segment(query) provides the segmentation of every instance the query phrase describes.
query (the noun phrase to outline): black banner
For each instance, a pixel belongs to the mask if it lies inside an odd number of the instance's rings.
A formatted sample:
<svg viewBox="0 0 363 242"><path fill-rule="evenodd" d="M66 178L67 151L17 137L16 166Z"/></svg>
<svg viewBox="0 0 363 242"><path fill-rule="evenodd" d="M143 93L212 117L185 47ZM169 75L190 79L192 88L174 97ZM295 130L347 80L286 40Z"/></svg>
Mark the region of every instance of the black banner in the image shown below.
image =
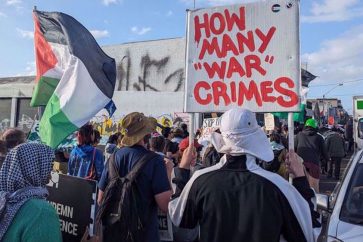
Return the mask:
<svg viewBox="0 0 363 242"><path fill-rule="evenodd" d="M95 213L96 195L96 181L93 181L71 176L69 176L52 172L52 177L49 184L47 186L49 193L48 201L53 205L60 219L60 226L62 233L63 241L68 242L79 242L85 232L87 225L93 232L93 222Z"/></svg>
<svg viewBox="0 0 363 242"><path fill-rule="evenodd" d="M158 209L158 214L159 230L159 234L161 241L173 241L173 238L172 225L171 221L167 214L163 213L162 211Z"/></svg>

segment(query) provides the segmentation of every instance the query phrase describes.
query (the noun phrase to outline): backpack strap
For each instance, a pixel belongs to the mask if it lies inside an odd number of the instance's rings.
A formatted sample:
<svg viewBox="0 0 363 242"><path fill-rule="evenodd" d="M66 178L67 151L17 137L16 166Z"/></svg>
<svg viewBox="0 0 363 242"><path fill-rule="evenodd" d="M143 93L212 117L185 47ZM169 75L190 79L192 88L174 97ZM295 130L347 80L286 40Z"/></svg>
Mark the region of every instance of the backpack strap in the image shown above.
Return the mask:
<svg viewBox="0 0 363 242"><path fill-rule="evenodd" d="M117 179L115 178L120 178L120 177L116 163L116 161L115 156L116 152L115 150L109 158L108 161L109 180Z"/></svg>
<svg viewBox="0 0 363 242"><path fill-rule="evenodd" d="M93 153L91 161L91 167L90 172L86 178L91 179L97 180L98 178L96 169L95 164L96 148L93 148Z"/></svg>
<svg viewBox="0 0 363 242"><path fill-rule="evenodd" d="M153 152L149 151L141 157L131 170L125 177L125 179L129 180L129 181L133 182L139 174L147 162L148 161L154 159L154 158L159 155Z"/></svg>
<svg viewBox="0 0 363 242"><path fill-rule="evenodd" d="M136 178L146 163L146 162L155 158L158 154L157 154L153 152L149 151L141 157L136 163L132 169L131 169L125 177L126 180L132 181ZM108 161L109 175L109 180L111 180L121 178L119 174L118 168L117 168L115 156L116 152L114 152L110 157Z"/></svg>

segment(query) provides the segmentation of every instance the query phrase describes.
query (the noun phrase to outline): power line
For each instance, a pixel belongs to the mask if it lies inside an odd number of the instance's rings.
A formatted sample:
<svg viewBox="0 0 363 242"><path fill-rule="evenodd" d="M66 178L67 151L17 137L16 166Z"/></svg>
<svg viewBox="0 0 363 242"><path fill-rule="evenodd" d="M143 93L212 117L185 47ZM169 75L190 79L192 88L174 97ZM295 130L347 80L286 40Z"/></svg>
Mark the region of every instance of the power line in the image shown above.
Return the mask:
<svg viewBox="0 0 363 242"><path fill-rule="evenodd" d="M337 96L363 96L363 94L361 93L359 94L346 94L334 95Z"/></svg>
<svg viewBox="0 0 363 242"><path fill-rule="evenodd" d="M363 81L363 78L362 78L360 79L359 79L348 81L339 82L330 84L326 84L316 85L308 86L311 87L318 87L331 86L335 85L344 84L350 83L359 82Z"/></svg>
<svg viewBox="0 0 363 242"><path fill-rule="evenodd" d="M331 95L332 96L328 95L331 97L326 97L326 99L337 97L344 96L363 96L363 93L358 93L360 94L347 94ZM312 97L312 99L322 99L322 97L320 96L316 97ZM310 99L310 98L311 97L307 98Z"/></svg>

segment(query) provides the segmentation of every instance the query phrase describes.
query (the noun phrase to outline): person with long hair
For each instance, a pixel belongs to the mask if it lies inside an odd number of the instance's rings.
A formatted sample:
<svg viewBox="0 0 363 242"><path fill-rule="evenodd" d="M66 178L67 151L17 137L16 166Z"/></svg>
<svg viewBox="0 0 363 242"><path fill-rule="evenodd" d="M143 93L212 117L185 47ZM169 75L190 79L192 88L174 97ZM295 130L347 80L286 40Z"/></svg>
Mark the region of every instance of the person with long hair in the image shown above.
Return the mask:
<svg viewBox="0 0 363 242"><path fill-rule="evenodd" d="M69 158L68 167L68 174L74 176L95 180L99 180L101 176L104 166L104 160L102 152L93 146L94 138L94 133L92 125L87 124L81 127L78 132L77 137L78 144L72 151Z"/></svg>

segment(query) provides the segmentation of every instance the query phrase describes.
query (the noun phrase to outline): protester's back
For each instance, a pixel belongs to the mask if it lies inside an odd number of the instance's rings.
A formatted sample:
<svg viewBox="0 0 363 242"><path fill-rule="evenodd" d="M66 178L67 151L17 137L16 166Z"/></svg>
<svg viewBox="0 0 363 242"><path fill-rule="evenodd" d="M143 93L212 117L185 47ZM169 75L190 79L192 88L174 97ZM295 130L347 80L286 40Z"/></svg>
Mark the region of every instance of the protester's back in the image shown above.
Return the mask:
<svg viewBox="0 0 363 242"><path fill-rule="evenodd" d="M170 185L163 158L158 155L156 155L147 161L136 178L135 186L139 192L135 195L139 200L138 211L130 215L134 220L137 212L142 214L148 221L141 221L144 233L144 239L136 241L155 242L160 241L158 233L157 207L164 211L167 211L167 204L171 196ZM149 134L155 130L156 124L156 120L144 116L143 114L134 112L125 116L121 125L125 132L121 142L122 148L115 153L114 163L117 168L119 177L124 177L135 171L134 169L140 164L141 160L144 155L149 153L145 147L145 137L149 137ZM112 178L109 166L106 166L98 186L100 190L98 201L102 208L104 201L104 194L112 185ZM115 241L106 233L104 236L104 241ZM118 205L119 201L115 200L113 206ZM102 224L106 226L103 231L107 231L107 224ZM119 221L123 224L128 221ZM120 216L120 220L125 219Z"/></svg>
<svg viewBox="0 0 363 242"><path fill-rule="evenodd" d="M112 155L108 162L109 183L104 192L103 200L98 212L97 219L98 226L102 226L104 242L111 241L122 241L126 242L141 241L145 240L147 231L145 229L150 222L150 212L152 207L144 193L145 191L141 185L140 182L144 166L158 155L152 152L147 152L141 158L126 175L120 177L119 170L115 162L115 155Z"/></svg>
<svg viewBox="0 0 363 242"><path fill-rule="evenodd" d="M330 157L336 157L343 158L345 155L345 145L344 140L338 132L337 134L337 130L332 131L327 137L325 141L326 147Z"/></svg>
<svg viewBox="0 0 363 242"><path fill-rule="evenodd" d="M99 180L101 176L104 166L104 160L102 152L94 147L93 146L93 139L92 135L93 133L93 129L91 125L86 125L81 127L77 134L78 144L71 152L68 164L68 174L74 176L95 180Z"/></svg>
<svg viewBox="0 0 363 242"><path fill-rule="evenodd" d="M297 134L295 141L296 147L295 147L298 154L300 156L305 160L303 161L309 161L314 163L319 164L320 158L321 155L325 155L324 152L325 152L324 147L324 139L319 135L318 135L316 130L312 128L308 127L301 132Z"/></svg>
<svg viewBox="0 0 363 242"><path fill-rule="evenodd" d="M320 158L323 157L327 163L330 159L328 154L324 143L324 139L321 135L317 133L317 125L316 121L312 119L308 119L305 124L304 130L296 135L295 142L294 146L297 153L303 159L306 170L309 176L308 177L310 185L317 192L319 192L320 166Z"/></svg>
<svg viewBox="0 0 363 242"><path fill-rule="evenodd" d="M271 147L265 135L258 125L254 114L248 110L236 108L224 113L221 120L221 134L212 133L212 142L218 152L227 154L216 165L195 172L188 182L190 166L194 158L193 149L189 148L184 154L179 166L174 170L176 188L173 199L169 204L169 213L174 225L184 228L193 228L200 225L200 242L214 242L238 242L242 241L255 242L278 242L282 237L287 241L313 241L313 228L311 217L311 212L308 205L314 194L307 184L302 165L294 157L294 162L299 168L294 181L296 189L280 176L262 169L256 163L256 158L260 160L273 160L273 153Z"/></svg>
<svg viewBox="0 0 363 242"><path fill-rule="evenodd" d="M113 153L118 150L118 145L122 137L121 133L116 133L111 135L110 136L106 144L105 149L105 153L104 151L105 157L105 163Z"/></svg>
<svg viewBox="0 0 363 242"><path fill-rule="evenodd" d="M313 163L318 166L320 162L320 156L327 160L330 160L326 150L323 137L317 133L316 126L316 121L312 121L312 124L309 124L309 119L306 124L304 129L296 135L295 142L295 149L298 155L303 158L304 162L309 162Z"/></svg>
<svg viewBox="0 0 363 242"><path fill-rule="evenodd" d="M328 135L325 141L326 147L328 152L331 159L328 168L329 166L327 178L331 178L333 174L333 166L334 168L334 175L335 179L339 180L340 176L340 170L342 158L346 155L345 144L345 142L341 134L338 133L338 129L334 128L333 128L331 133Z"/></svg>

